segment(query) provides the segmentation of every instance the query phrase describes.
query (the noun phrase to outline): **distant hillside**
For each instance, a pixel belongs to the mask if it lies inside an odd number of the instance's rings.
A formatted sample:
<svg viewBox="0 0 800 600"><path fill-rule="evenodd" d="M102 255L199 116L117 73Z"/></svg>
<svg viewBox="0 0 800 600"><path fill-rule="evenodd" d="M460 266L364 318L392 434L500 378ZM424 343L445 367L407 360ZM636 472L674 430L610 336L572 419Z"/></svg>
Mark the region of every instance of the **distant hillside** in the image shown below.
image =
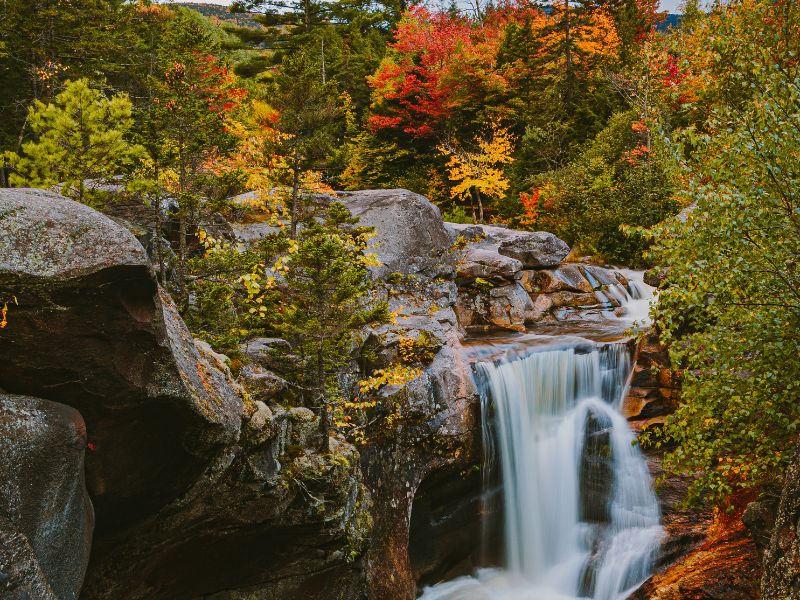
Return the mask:
<svg viewBox="0 0 800 600"><path fill-rule="evenodd" d="M180 4L197 11L206 17L213 20L217 20L223 23L243 27L247 27L260 28L260 25L251 17L249 13L231 13L228 7L223 5L192 2L177 2Z"/></svg>

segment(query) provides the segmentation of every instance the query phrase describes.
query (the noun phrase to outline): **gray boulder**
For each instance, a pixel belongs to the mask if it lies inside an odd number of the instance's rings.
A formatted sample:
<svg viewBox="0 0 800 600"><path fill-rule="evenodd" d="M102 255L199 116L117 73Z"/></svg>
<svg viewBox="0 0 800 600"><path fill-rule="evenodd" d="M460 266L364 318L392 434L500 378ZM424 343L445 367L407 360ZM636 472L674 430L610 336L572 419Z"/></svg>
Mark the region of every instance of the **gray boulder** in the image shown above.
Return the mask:
<svg viewBox="0 0 800 600"><path fill-rule="evenodd" d="M490 249L478 248L468 248L463 259L457 262L457 275L462 278L513 279L516 273L522 269L522 263L516 259L504 256Z"/></svg>
<svg viewBox="0 0 800 600"><path fill-rule="evenodd" d="M51 192L35 189L2 189L0 193L0 275L0 281L15 278L25 279L32 283L52 278L63 280L78 277L110 268L130 267L147 271L149 262L143 247L133 235L99 212Z"/></svg>
<svg viewBox="0 0 800 600"><path fill-rule="evenodd" d="M499 253L519 260L528 268L551 267L559 265L570 252L569 246L553 234L546 232L535 232L529 233L518 232L514 237L501 242L498 249Z"/></svg>
<svg viewBox="0 0 800 600"><path fill-rule="evenodd" d="M533 321L535 308L530 296L519 284L514 284L491 289L489 293L488 319L493 325L503 328L524 331L526 322Z"/></svg>
<svg viewBox="0 0 800 600"><path fill-rule="evenodd" d="M798 598L798 588L797 583L800 579L800 540L798 536L798 522L800 522L800 445L794 451L793 457L785 473L784 484L770 541L764 553L763 561L763 576L761 582L761 597L765 600L785 600Z"/></svg>
<svg viewBox="0 0 800 600"><path fill-rule="evenodd" d="M285 380L268 370L257 364L246 365L239 371L239 377L247 389L253 399L265 402L273 399L287 389L288 385Z"/></svg>
<svg viewBox="0 0 800 600"><path fill-rule="evenodd" d="M0 596L26 598L22 591L28 587L29 598L58 598L62 600L75 600L79 594L88 562L91 547L94 515L85 485L83 467L84 449L86 445L86 427L80 414L69 406L25 396L0 394L0 571L9 576L7 581L0 580Z"/></svg>
<svg viewBox="0 0 800 600"><path fill-rule="evenodd" d="M453 259L450 254L450 238L444 226L439 209L424 197L407 190L397 189L393 190L370 190L355 192L345 196L341 199L353 215L359 217L361 225L375 227L376 235L373 242L377 247L377 254L382 266L375 269L376 276L383 277L391 273L416 274L433 277L453 274Z"/></svg>
<svg viewBox="0 0 800 600"><path fill-rule="evenodd" d="M18 531L15 526L6 519L0 517L0 596L5 600L60 600L55 594L49 584L36 555L27 537Z"/></svg>
<svg viewBox="0 0 800 600"><path fill-rule="evenodd" d="M466 328L497 328L523 331L526 324L540 319L543 312L519 283L493 287L486 292L479 293L475 290L467 289L462 290L458 297L457 303L455 308L459 324Z"/></svg>

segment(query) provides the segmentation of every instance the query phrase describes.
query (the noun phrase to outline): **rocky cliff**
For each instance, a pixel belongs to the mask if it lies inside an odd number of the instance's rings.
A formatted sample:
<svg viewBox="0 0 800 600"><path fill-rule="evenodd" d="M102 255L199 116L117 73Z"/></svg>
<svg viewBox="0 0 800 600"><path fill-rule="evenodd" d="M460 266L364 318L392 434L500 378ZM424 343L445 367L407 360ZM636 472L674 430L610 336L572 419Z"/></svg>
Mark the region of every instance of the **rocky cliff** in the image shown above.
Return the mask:
<svg viewBox="0 0 800 600"><path fill-rule="evenodd" d="M243 344L244 365L233 377L227 359L190 335L167 294L159 286L145 249L126 227L84 206L40 190L0 190L0 298L16 298L0 335L0 596L16 599L191 599L412 599L419 585L470 572L481 560L480 403L461 347L468 333L524 328L621 308L620 295L630 284L623 273L582 262L565 262L570 248L552 234L443 223L437 207L405 189L346 194L342 200L363 224L376 227L380 266L373 270L378 292L397 316L396 322L364 330L353 347L351 379L396 360L402 340L422 341L431 354L423 374L406 385L383 387L377 417L365 430L369 443L361 449L334 438L330 455L318 452L317 416L284 398L285 383L272 372L269 348L282 340L254 339ZM667 368L663 351L653 344L642 346L626 408L641 427L657 424L677 401L677 377ZM662 557L664 577L648 582L651 598L723 598L680 591L694 587L660 583L685 553L707 548L712 519L671 511L676 517L672 544ZM247 243L269 230L259 223L224 223L225 231ZM791 501L784 501L781 512L791 521Z"/></svg>

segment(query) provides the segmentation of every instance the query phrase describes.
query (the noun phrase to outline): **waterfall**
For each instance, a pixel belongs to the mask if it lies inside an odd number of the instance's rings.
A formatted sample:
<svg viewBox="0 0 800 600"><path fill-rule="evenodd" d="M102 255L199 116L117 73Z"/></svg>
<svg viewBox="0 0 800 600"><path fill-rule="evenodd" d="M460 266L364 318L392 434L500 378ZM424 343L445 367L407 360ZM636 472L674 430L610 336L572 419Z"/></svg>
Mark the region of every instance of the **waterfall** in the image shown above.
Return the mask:
<svg viewBox="0 0 800 600"><path fill-rule="evenodd" d="M596 600L623 600L648 577L661 538L660 513L647 468L625 419L618 412L630 370L628 350L624 343L598 344L572 342L564 347L506 353L475 364L475 376L483 397L484 440L488 467L498 462L503 488L506 569L481 569L472 577L463 577L425 589L423 600L565 600L585 598Z"/></svg>

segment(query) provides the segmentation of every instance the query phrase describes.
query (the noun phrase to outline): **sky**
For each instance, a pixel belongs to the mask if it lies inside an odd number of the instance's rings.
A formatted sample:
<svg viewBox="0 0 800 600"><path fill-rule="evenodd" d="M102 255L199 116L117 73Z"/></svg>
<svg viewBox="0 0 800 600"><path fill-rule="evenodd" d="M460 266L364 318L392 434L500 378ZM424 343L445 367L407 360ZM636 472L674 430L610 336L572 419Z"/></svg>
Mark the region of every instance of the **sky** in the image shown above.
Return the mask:
<svg viewBox="0 0 800 600"><path fill-rule="evenodd" d="M661 10L666 10L672 13L677 12L677 11L681 4L683 4L684 0L660 0L660 6ZM199 2L214 4L229 5L231 2L231 0L191 0Z"/></svg>

